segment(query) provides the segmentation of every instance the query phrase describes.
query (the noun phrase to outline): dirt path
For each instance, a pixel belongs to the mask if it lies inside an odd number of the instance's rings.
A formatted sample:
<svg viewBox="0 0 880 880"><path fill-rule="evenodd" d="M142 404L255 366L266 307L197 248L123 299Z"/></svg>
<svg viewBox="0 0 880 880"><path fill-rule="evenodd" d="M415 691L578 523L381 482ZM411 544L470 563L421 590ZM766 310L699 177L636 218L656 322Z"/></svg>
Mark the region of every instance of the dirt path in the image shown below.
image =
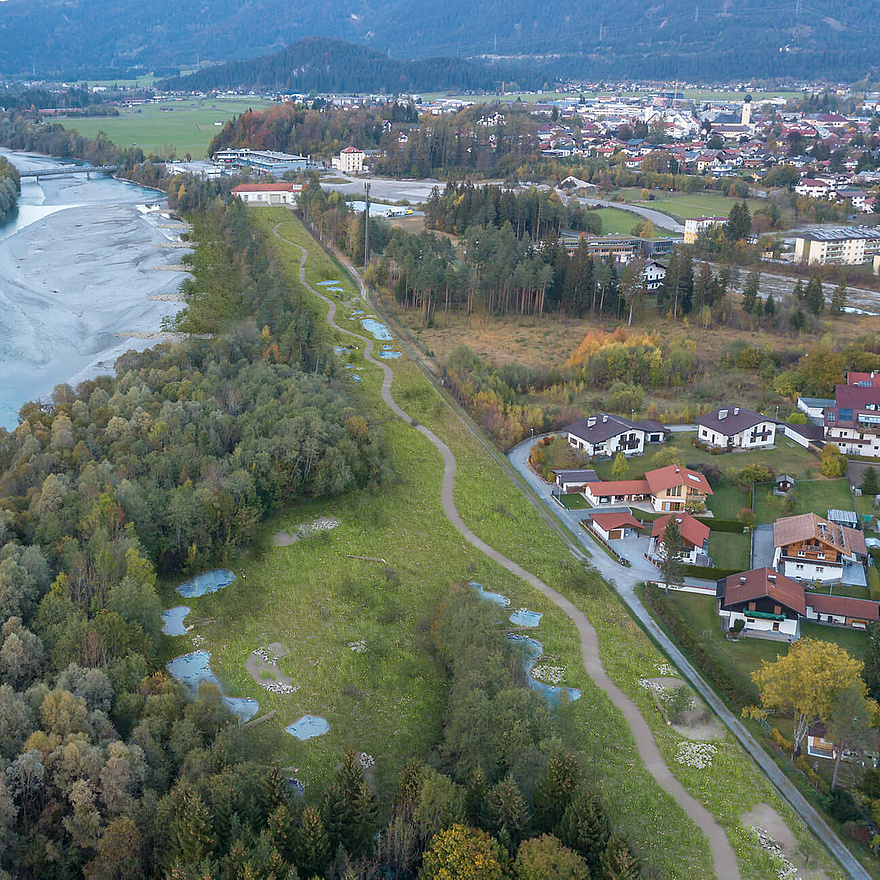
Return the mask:
<svg viewBox="0 0 880 880"><path fill-rule="evenodd" d="M674 797L686 813L707 836L712 852L716 875L724 880L740 877L736 857L724 831L714 818L684 787L673 775L664 761L648 726L635 704L615 685L605 671L600 661L597 634L585 614L566 598L537 577L484 542L467 526L458 513L454 500L456 460L448 446L428 428L418 423L397 404L391 393L394 374L388 364L373 358L374 341L338 325L335 321L337 304L309 285L305 277L305 269L308 253L306 248L286 238L279 233L280 222L273 230L275 236L302 251L299 268L300 282L312 293L328 305L327 321L330 326L365 343L364 358L383 371L381 394L384 401L395 414L425 436L440 452L445 465L441 489L441 502L445 515L468 543L549 598L574 622L579 634L584 665L593 681L622 713L631 730L638 750L647 769L662 788Z"/></svg>

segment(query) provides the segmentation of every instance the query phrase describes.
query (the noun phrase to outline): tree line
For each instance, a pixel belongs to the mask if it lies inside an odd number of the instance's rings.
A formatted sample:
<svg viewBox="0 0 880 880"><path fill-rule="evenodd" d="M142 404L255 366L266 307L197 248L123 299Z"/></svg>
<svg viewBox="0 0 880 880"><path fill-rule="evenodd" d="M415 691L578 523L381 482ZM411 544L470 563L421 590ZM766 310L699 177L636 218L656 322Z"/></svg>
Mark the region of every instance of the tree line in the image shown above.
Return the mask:
<svg viewBox="0 0 880 880"><path fill-rule="evenodd" d="M0 156L0 226L17 213L17 202L21 188L19 174L15 167L4 157Z"/></svg>

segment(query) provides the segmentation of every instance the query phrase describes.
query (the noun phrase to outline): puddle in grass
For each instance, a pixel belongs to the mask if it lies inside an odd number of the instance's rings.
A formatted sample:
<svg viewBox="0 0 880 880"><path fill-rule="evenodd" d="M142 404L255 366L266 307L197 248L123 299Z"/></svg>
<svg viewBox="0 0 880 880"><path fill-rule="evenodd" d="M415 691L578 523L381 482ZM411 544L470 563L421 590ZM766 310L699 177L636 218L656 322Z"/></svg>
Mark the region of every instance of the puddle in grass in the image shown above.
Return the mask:
<svg viewBox="0 0 880 880"><path fill-rule="evenodd" d="M307 714L293 724L286 727L285 730L296 738L302 740L306 740L328 733L331 725L324 718Z"/></svg>
<svg viewBox="0 0 880 880"><path fill-rule="evenodd" d="M196 690L200 682L205 681L215 684L223 694L222 686L210 668L210 653L206 651L197 651L172 659L166 666L171 675L188 686L192 691ZM253 717L259 709L258 701L248 698L239 698L229 697L224 694L223 699L229 707L239 718L243 722Z"/></svg>
<svg viewBox="0 0 880 880"><path fill-rule="evenodd" d="M163 621L163 633L170 636L176 636L185 635L187 631L183 622L185 618L189 613L191 609L187 606L177 606L163 612L161 616Z"/></svg>
<svg viewBox="0 0 880 880"><path fill-rule="evenodd" d="M226 587L236 581L236 576L232 571L225 569L217 569L202 573L181 584L177 588L177 592L185 598L197 597L211 593Z"/></svg>

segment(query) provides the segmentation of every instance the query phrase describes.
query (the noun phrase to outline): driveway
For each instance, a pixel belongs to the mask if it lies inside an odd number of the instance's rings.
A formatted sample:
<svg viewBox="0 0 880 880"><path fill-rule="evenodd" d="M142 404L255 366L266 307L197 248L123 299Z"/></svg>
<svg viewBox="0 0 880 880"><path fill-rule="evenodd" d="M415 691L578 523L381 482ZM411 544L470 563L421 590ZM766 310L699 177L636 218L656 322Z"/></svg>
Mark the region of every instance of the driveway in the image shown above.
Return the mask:
<svg viewBox="0 0 880 880"><path fill-rule="evenodd" d="M775 550L773 540L773 527L770 523L757 526L753 533L752 550L752 568L772 567L773 559Z"/></svg>
<svg viewBox="0 0 880 880"><path fill-rule="evenodd" d="M674 233L683 234L685 230L684 226L669 215L657 210L640 206L617 202L611 202L601 199L580 198L576 200L588 207L605 207L616 208L630 212L650 221L657 227L669 230Z"/></svg>

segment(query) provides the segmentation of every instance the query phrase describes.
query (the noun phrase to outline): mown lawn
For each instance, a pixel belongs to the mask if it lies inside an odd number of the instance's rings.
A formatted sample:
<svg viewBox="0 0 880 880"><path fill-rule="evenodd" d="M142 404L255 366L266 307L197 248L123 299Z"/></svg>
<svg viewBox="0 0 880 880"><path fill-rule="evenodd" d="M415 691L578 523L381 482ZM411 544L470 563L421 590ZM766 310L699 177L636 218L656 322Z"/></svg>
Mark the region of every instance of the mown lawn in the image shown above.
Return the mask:
<svg viewBox="0 0 880 880"><path fill-rule="evenodd" d="M323 783L349 744L376 756L378 785L386 803L399 769L410 756L425 755L438 737L444 698L443 677L428 648L427 629L434 606L454 582L475 579L508 596L514 608L524 605L545 614L534 635L543 643L546 656L567 668L566 684L583 689L583 697L558 712L560 732L569 748L577 750L603 796L614 826L628 837L657 877L711 877L711 858L706 841L671 798L646 774L623 718L585 674L574 625L553 605L465 543L444 518L439 503L440 457L421 434L391 416L379 399L380 371L366 364L352 392L373 414L391 452L394 472L380 492L359 492L332 504L311 505L267 523L261 548L234 567L244 578L227 590L190 603L217 623L200 630L214 656L214 667L230 693L260 698L264 708L278 708L278 716L266 725L276 732L308 711L330 720L330 734L303 743L284 737L278 759L311 785ZM638 679L656 674L664 659L596 574L571 598L584 608L598 632L602 661L611 678L636 702L650 724L669 767L727 828L747 879L775 876L775 866L740 822L741 815L759 802L770 802L792 825L801 842L836 877L829 861L730 736L721 743L710 769L686 768L674 759L682 738L664 724ZM456 502L463 518L480 536L558 588L565 589L564 566L572 564L567 550L408 358L392 362L398 403L448 442L457 459ZM289 698L265 694L242 668L250 650L278 639L293 650L279 665L301 688ZM267 537L319 513L338 517L343 525L325 536L284 548L274 548ZM284 232L307 240L306 233L282 211L263 211L256 222L268 232L278 219L288 219ZM293 279L299 251L280 243L272 246ZM348 642L364 638L366 653L351 652ZM349 555L382 558L384 562L349 559ZM359 343L349 358L361 364ZM362 332L354 314L348 326ZM319 256L318 246L309 240L310 253ZM179 650L188 650L188 639L180 638Z"/></svg>
<svg viewBox="0 0 880 880"><path fill-rule="evenodd" d="M590 211L599 215L602 220L602 234L614 233L628 235L632 234L633 227L644 222L644 218L637 214L620 208L599 208ZM670 230L655 225L653 237L664 237L672 234Z"/></svg>
<svg viewBox="0 0 880 880"><path fill-rule="evenodd" d="M736 569L742 571L750 569L750 535L746 533L737 534L729 532L714 531L710 533L709 546L709 554L713 561L714 567L724 569Z"/></svg>
<svg viewBox="0 0 880 880"><path fill-rule="evenodd" d="M647 200L641 199L641 189L631 189L626 192L626 202L652 208L667 214L680 222L686 219L704 216L727 216L733 205L743 201L739 199L732 199L716 193L671 193L654 191L655 198ZM765 200L749 198L745 201L752 213L766 205Z"/></svg>
<svg viewBox="0 0 880 880"><path fill-rule="evenodd" d="M571 510L590 509L590 505L581 493L569 493L558 496L559 500L563 507Z"/></svg>
<svg viewBox="0 0 880 880"><path fill-rule="evenodd" d="M847 478L840 479L797 480L793 489L794 503L793 508L789 510L785 498L773 494L772 485L764 484L755 487L755 512L759 523L772 523L782 517L812 512L826 518L828 510L834 508L853 511L854 507Z"/></svg>

